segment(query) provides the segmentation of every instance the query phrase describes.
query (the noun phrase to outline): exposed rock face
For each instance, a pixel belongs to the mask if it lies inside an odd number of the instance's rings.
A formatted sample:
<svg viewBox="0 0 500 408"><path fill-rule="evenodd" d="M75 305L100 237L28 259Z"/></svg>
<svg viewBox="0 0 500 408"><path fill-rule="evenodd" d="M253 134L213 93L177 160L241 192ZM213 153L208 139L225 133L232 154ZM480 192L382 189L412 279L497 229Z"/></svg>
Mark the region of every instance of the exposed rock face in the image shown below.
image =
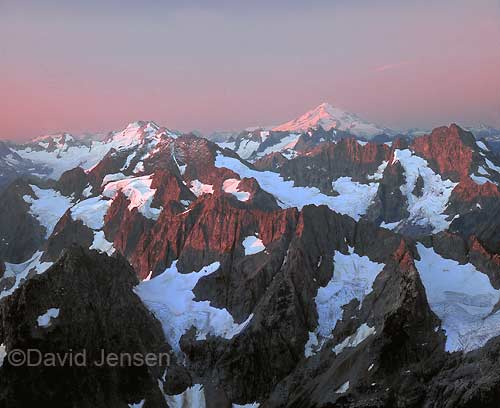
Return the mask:
<svg viewBox="0 0 500 408"><path fill-rule="evenodd" d="M52 234L47 241L44 254L42 260L53 262L57 260L64 249L76 244L78 244L88 249L92 245L94 237L93 231L82 223L80 220L73 220L69 209L58 222Z"/></svg>
<svg viewBox="0 0 500 408"><path fill-rule="evenodd" d="M104 177L109 174L115 174L120 172L122 168L125 163L127 156L126 152L122 152L118 153L115 149L111 149L97 165L90 171L88 175L90 183L97 188L97 189L101 187Z"/></svg>
<svg viewBox="0 0 500 408"><path fill-rule="evenodd" d="M288 161L280 152L276 152L267 155L255 161L253 164L256 169L264 171L268 170L269 171L274 171L279 173L279 169Z"/></svg>
<svg viewBox="0 0 500 408"><path fill-rule="evenodd" d="M350 177L356 181L367 181L367 176L375 173L384 160L388 159L390 150L387 146L370 143L361 145L353 138L342 140L336 143L324 143L306 152L295 158L280 165L279 172L286 180L293 180L296 186L314 186L326 193L332 193L332 182L340 177Z"/></svg>
<svg viewBox="0 0 500 408"><path fill-rule="evenodd" d="M45 234L45 230L33 216L29 212L30 206L23 198L25 195L32 196L33 192L27 181L19 180L2 193L0 197L0 259L14 263L20 263L27 260L41 245L44 240Z"/></svg>
<svg viewBox="0 0 500 408"><path fill-rule="evenodd" d="M489 202L489 204L483 211L476 207L453 221L450 226L451 231L459 233L466 238L474 235L480 239L484 246L488 248L490 252L500 253L500 200L494 200Z"/></svg>
<svg viewBox="0 0 500 408"><path fill-rule="evenodd" d="M397 381L393 371L429 360L435 352L443 353L442 334L433 329L439 323L427 305L423 288L413 264L412 248L396 235L384 230L377 230L365 223L355 225L349 218L336 215L325 208L305 207L297 220L294 234L285 235L280 245L269 256L261 255L258 269L253 273L255 263L233 263L231 269L226 270L224 266L210 279L201 281L196 293L201 297L207 287L220 286L216 293L231 302L221 303L237 316L232 294L249 288L248 278L261 283L258 287L251 289L252 297L244 299L255 302L254 315L247 330L233 340L225 341L211 337L205 342L196 342L189 338L184 338L183 349L191 359L192 368L200 375L214 377L213 381L222 381L221 386L230 399L241 403L265 398L271 392L271 397L264 406L317 406L338 400L335 390L350 377L352 386L357 372L361 378L372 362L378 366L372 378L382 378L381 383L370 391L379 395L383 403L390 396L382 390ZM335 272L331 254L337 251L348 252L348 246L378 262L386 263L384 270L376 279L373 291L358 308L355 302L347 306L330 339L323 347L319 355L310 359L303 358L309 331L314 331L318 321L314 299L320 286L324 286ZM330 349L355 332L362 322L368 322L379 334L363 347L337 356ZM370 387L367 379L355 386L359 388L358 398ZM251 385L244 379L252 377ZM230 299L222 294L232 293Z"/></svg>
<svg viewBox="0 0 500 408"><path fill-rule="evenodd" d="M475 139L472 133L464 131L458 126L453 124L449 127L441 127L436 129L429 135L416 138L411 145L412 149L427 159L434 168L444 177L457 181L469 175L474 157L474 153Z"/></svg>
<svg viewBox="0 0 500 408"><path fill-rule="evenodd" d="M433 247L436 252L448 258L453 259L462 264L469 262L488 275L491 284L496 288L500 288L500 255L487 249L480 241L477 236L472 235L467 239L458 234L449 232L442 232L425 239L426 244Z"/></svg>
<svg viewBox="0 0 500 408"><path fill-rule="evenodd" d="M498 358L500 351L500 338L493 339L483 348L465 355L455 354L449 356L439 372L433 379L428 388L426 397L422 406L427 407L481 407L492 408L497 407L500 396L500 378L498 370Z"/></svg>
<svg viewBox="0 0 500 408"><path fill-rule="evenodd" d="M187 201L192 201L196 199L196 197L180 180L180 179L169 172L164 170L160 170L155 173L152 182L151 188L156 190L154 200L152 206L157 207L164 205L168 205L174 202Z"/></svg>
<svg viewBox="0 0 500 408"><path fill-rule="evenodd" d="M78 197L82 194L83 190L85 189L89 182L88 176L86 172L80 167L76 167L63 173L60 178L56 184L56 188L65 196L69 196L73 194Z"/></svg>
<svg viewBox="0 0 500 408"><path fill-rule="evenodd" d="M119 353L168 353L169 349L159 324L146 309L132 289L138 282L133 270L123 258L112 258L72 246L46 273L32 278L1 304L2 323L0 333L6 351L36 349L44 353L65 353L86 350L86 357L87 367L67 366L52 367L44 366L28 367L24 366L16 367L5 361L0 370L1 406L17 406L21 407L37 405L49 406L100 407L126 407L128 403L145 399L154 406L165 406L157 381L163 372L166 360L161 364L149 367L128 365L97 367L102 350ZM53 308L58 310L58 314L47 323L40 324L40 317Z"/></svg>
<svg viewBox="0 0 500 408"><path fill-rule="evenodd" d="M401 188L405 181L404 170L399 162L388 164L384 171L382 179L379 184L376 197L367 212L366 219L370 220L378 224L383 222L387 224L400 221L409 215L407 209L407 198L402 195Z"/></svg>
<svg viewBox="0 0 500 408"><path fill-rule="evenodd" d="M286 232L289 218L294 216L294 211L281 211L271 212L259 210L251 210L239 205L232 198L224 196L217 197L206 196L187 212L183 214L173 213L169 211L163 211L155 225L150 229L144 229L144 234L137 239L137 246L131 257L131 262L142 276L147 276L150 270L156 273L164 269L175 259L180 258L180 264L185 265L190 270L198 270L203 266L215 261L224 254L235 249L237 245L241 248L241 243L244 237L258 233L265 245L279 239ZM115 243L118 249L123 249L115 238Z"/></svg>

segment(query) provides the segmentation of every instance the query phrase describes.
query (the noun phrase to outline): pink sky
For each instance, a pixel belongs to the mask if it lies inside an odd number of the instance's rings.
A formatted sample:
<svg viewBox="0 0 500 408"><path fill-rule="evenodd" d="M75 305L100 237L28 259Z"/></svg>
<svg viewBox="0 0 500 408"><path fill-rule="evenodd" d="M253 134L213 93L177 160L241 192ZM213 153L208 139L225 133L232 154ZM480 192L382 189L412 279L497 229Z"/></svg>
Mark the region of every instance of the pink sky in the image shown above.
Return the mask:
<svg viewBox="0 0 500 408"><path fill-rule="evenodd" d="M77 133L118 129L135 119L154 120L165 126L186 131L238 130L248 126L277 124L289 120L324 101L358 114L364 118L393 128L428 127L456 122L468 125L483 122L500 127L500 2L490 0L452 0L408 2L386 1L278 1L272 5L259 0L243 6L232 2L214 1L212 6L193 1L189 6L170 0L159 5L151 0L141 3L128 1L103 8L97 0L85 2L38 2L21 0L0 3L0 81L2 138L21 139L63 130Z"/></svg>

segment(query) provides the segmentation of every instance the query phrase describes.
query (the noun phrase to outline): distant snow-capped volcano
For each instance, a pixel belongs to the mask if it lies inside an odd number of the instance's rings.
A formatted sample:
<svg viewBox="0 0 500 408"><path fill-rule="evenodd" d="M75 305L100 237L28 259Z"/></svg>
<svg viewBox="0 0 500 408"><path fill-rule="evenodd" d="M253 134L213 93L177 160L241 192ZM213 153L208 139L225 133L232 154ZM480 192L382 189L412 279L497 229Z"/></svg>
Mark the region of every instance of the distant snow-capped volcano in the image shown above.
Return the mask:
<svg viewBox="0 0 500 408"><path fill-rule="evenodd" d="M370 139L378 135L383 134L393 135L396 132L363 120L356 115L342 110L333 106L328 103L323 103L314 109L307 112L300 117L273 128L272 130L276 131L299 132L306 131L311 128L317 128L321 126L324 130L329 130L334 129L346 131L356 136Z"/></svg>

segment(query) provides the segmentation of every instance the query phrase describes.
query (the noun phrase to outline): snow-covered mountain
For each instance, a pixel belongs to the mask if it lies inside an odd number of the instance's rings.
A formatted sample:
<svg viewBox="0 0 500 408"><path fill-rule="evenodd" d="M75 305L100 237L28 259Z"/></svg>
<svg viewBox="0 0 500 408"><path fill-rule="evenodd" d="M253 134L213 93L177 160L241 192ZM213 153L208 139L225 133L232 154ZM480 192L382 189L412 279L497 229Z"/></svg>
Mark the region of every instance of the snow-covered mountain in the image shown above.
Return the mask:
<svg viewBox="0 0 500 408"><path fill-rule="evenodd" d="M259 127L247 129L237 134L232 134L221 139L216 135L210 139L218 142L220 146L234 150L241 157L250 161L255 161L269 154L278 152L288 157L294 157L301 151L324 142L338 141L347 138L359 138L362 143L372 139L381 142L389 141L397 133L392 130L378 126L362 120L357 116L333 107L329 104L324 103L296 119L279 126L263 128Z"/></svg>
<svg viewBox="0 0 500 408"><path fill-rule="evenodd" d="M130 367L51 371L44 367L18 371L7 359L0 366L0 405L85 406L99 407L229 407L396 406L405 408L495 406L500 374L497 358L500 352L500 163L489 146L456 125L438 128L426 135L383 142L362 140L341 129L320 126L301 132L253 130L221 146L192 134L178 134L151 122L136 122L100 141L80 141L66 134L36 140L25 146L6 147L5 154L50 168L50 176L19 178L0 193L0 341L2 353L25 347L54 351L85 347L92 356L104 348L112 351L169 352L169 363L145 368Z"/></svg>
<svg viewBox="0 0 500 408"><path fill-rule="evenodd" d="M369 139L381 134L392 135L396 133L392 130L388 129L363 120L355 114L347 112L338 108L334 107L328 103L323 103L297 118L273 128L274 131L293 132L303 132L320 127L327 131L333 129L340 130L362 138Z"/></svg>
<svg viewBox="0 0 500 408"><path fill-rule="evenodd" d="M58 179L66 171L79 166L87 171L94 166L112 149L116 150L137 149L143 148L147 150L152 150L159 140L168 135L173 136L178 134L151 122L138 121L130 123L123 130L111 132L104 140L95 140L91 138L77 138L68 133L44 136L34 139L27 144L13 147L13 151L22 158L51 170L47 176L53 179Z"/></svg>

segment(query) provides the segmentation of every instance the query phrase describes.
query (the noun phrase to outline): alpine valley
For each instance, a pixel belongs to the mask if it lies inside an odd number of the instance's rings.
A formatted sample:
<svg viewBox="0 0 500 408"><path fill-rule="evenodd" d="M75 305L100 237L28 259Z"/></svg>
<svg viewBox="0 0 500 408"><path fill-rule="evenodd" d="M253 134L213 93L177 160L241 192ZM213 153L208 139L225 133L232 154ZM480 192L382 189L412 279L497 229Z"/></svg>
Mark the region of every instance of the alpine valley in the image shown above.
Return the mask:
<svg viewBox="0 0 500 408"><path fill-rule="evenodd" d="M0 143L0 407L152 408L349 407L447 408L498 407L500 399L500 162L498 151L499 132L485 125L471 132L455 124L426 131L397 132L326 104L322 105L285 124L217 134L210 138L175 131L150 122L135 122L104 137L77 137L66 133L40 137L25 144ZM85 350L87 356L96 357L103 351L119 353L167 353L170 359L154 365L59 366L15 364L14 350L54 353Z"/></svg>

